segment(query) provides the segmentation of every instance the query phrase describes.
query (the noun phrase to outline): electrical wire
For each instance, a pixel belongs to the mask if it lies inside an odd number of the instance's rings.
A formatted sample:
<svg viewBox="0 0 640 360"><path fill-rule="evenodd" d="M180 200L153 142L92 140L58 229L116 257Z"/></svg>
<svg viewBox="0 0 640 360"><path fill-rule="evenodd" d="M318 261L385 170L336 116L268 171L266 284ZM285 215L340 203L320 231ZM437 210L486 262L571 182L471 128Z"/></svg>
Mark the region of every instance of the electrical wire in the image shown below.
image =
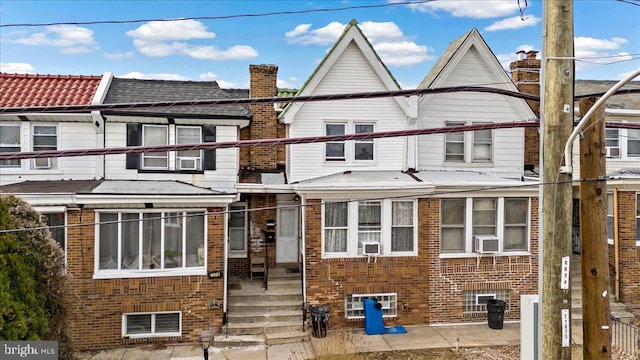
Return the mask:
<svg viewBox="0 0 640 360"><path fill-rule="evenodd" d="M344 11L360 9L367 9L406 5L418 4L432 2L437 0L414 0L416 1L392 2L374 5L360 5L335 8L328 8L301 10L283 11L249 14L241 14L214 16L185 17L168 19L164 18L141 19L125 20L106 20L79 22L60 22L38 23L27 23L5 24L0 24L0 28L5 27L33 27L63 25L85 25L108 24L124 24L148 22L171 22L189 20L217 20L241 18L263 17L281 15L296 15L309 13L330 12Z"/></svg>

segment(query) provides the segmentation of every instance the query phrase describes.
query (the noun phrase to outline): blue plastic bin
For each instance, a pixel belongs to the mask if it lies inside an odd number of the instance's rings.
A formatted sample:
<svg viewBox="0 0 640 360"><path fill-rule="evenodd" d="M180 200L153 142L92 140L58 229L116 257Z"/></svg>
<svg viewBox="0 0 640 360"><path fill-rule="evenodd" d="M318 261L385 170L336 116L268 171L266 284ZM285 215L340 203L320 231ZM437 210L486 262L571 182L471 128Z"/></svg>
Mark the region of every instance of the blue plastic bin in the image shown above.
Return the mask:
<svg viewBox="0 0 640 360"><path fill-rule="evenodd" d="M380 334L384 334L385 330L383 322L382 310L382 306L378 303L376 299L370 299L368 298L363 300L364 304L365 328L365 332L369 335Z"/></svg>

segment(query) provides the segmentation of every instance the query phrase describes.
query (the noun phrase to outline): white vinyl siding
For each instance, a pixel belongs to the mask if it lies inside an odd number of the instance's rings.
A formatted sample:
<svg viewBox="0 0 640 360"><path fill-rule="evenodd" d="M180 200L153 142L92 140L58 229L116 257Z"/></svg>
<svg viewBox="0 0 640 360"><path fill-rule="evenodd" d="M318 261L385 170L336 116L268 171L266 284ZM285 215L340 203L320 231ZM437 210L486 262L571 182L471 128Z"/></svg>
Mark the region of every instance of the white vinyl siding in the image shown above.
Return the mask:
<svg viewBox="0 0 640 360"><path fill-rule="evenodd" d="M418 104L418 115L417 128L438 128L444 126L445 122L466 124L479 123L499 123L529 120L513 105L520 99L510 99L502 95L466 92L457 92L423 96ZM524 167L524 128L509 129L492 130L492 138L491 161L477 158L475 162L470 161L472 156L467 149L467 161L451 161L445 158L445 134L424 135L417 138L417 169L475 170L503 177L520 178ZM504 80L489 70L477 50L472 47L455 66L448 70L442 79L432 86L439 87L460 86L499 83Z"/></svg>
<svg viewBox="0 0 640 360"><path fill-rule="evenodd" d="M136 170L126 169L126 154L112 155L105 157L105 177L114 180L147 180L170 181L180 181L206 188L213 188L220 191L232 193L236 192L235 186L239 169L239 153L238 148L216 149L216 170L206 171L202 174L182 173L140 173ZM107 123L106 147L126 147L126 123L117 123ZM231 141L238 141L238 126L216 126L216 141L222 142ZM171 162L175 162L174 157L170 157Z"/></svg>
<svg viewBox="0 0 640 360"><path fill-rule="evenodd" d="M402 130L407 129L407 116L392 97L378 99L357 99L345 101L335 101L318 103L310 102L303 104L289 127L289 138L325 135L325 124L350 122L354 124L375 124L375 132ZM289 145L287 149L288 157L287 171L289 181L294 182L336 173L349 169L372 170L403 170L406 162L407 138L403 137L375 139L373 160L355 160L353 154L350 162L325 161L325 144L321 143ZM373 70L356 45L351 44L324 77L322 81L311 95L389 90ZM348 133L355 133L353 127ZM355 141L350 141L352 149ZM362 144L368 141L358 142Z"/></svg>

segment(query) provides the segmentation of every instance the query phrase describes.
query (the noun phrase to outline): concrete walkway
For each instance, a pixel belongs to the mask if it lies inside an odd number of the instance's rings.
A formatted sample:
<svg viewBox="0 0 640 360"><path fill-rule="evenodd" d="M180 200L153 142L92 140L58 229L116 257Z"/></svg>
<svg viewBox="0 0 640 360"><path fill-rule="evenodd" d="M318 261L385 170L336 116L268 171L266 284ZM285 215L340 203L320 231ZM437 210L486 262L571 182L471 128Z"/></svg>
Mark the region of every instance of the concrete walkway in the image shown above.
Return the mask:
<svg viewBox="0 0 640 360"><path fill-rule="evenodd" d="M239 348L209 348L210 360L239 360L312 359L315 353L320 355L349 352L369 352L416 349L520 345L520 323L505 323L503 329L495 330L488 327L486 323L475 323L475 324L419 326L405 326L407 333L399 334L365 335L364 330L330 331L326 338L313 338L309 341L277 345L262 345ZM197 345L175 345L157 349L141 347L131 347L99 352L94 354L84 353L77 354L79 359L103 360L190 360L203 359L203 350Z"/></svg>

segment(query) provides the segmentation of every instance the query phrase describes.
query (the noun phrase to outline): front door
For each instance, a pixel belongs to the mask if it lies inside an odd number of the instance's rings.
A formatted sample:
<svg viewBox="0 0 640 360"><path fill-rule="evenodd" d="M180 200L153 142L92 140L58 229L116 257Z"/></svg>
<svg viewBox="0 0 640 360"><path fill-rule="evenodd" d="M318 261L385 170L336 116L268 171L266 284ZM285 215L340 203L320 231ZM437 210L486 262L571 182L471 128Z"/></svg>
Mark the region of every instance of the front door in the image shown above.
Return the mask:
<svg viewBox="0 0 640 360"><path fill-rule="evenodd" d="M277 221L276 244L276 263L298 263L298 207L292 207L290 208L284 207L277 210Z"/></svg>

